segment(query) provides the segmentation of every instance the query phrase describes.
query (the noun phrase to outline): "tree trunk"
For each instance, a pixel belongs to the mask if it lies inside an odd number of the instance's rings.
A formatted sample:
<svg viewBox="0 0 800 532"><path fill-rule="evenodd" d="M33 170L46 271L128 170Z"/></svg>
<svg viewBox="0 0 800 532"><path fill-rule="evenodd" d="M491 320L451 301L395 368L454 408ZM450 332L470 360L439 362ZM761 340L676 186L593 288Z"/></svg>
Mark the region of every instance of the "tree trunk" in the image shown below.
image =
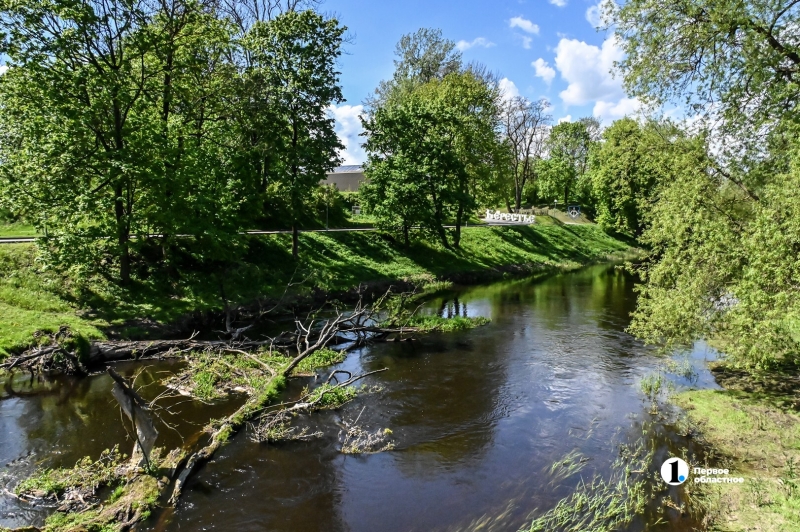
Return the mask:
<svg viewBox="0 0 800 532"><path fill-rule="evenodd" d="M453 240L453 244L455 248L459 248L460 246L461 231L461 227L463 220L464 214L462 205L459 205L456 218L456 226Z"/></svg>
<svg viewBox="0 0 800 532"><path fill-rule="evenodd" d="M410 246L409 231L409 226L404 224L403 227L403 233L405 246L408 247Z"/></svg>
<svg viewBox="0 0 800 532"><path fill-rule="evenodd" d="M121 184L117 184L115 188L115 216L117 225L118 241L120 249L120 278L121 284L127 284L130 280L130 264L129 241L129 233L125 219L125 211L123 201L123 188Z"/></svg>
<svg viewBox="0 0 800 532"><path fill-rule="evenodd" d="M439 235L443 245L446 249L450 249L451 247L448 240L446 232L444 227L441 223L437 223L437 232Z"/></svg>
<svg viewBox="0 0 800 532"><path fill-rule="evenodd" d="M292 256L294 260L297 260L299 256L299 234L298 229L296 223L293 223L292 228Z"/></svg>

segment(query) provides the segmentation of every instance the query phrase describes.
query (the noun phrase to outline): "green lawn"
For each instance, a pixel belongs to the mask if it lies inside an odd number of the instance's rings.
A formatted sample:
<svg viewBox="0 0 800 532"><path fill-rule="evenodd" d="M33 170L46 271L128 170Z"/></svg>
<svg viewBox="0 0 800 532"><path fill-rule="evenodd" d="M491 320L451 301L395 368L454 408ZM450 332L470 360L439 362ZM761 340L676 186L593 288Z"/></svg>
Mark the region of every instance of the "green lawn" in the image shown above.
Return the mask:
<svg viewBox="0 0 800 532"><path fill-rule="evenodd" d="M9 237L30 237L37 236L37 232L33 226L21 224L0 224L0 238Z"/></svg>
<svg viewBox="0 0 800 532"><path fill-rule="evenodd" d="M792 405L796 405L796 393L789 394L764 392L756 381L746 390L693 390L682 392L674 398L675 403L685 409L690 422L700 434L707 447L707 463L694 465L729 469L732 476L745 478L744 484L701 484L688 486L691 501L703 509L710 530L755 530L780 532L800 530L800 426L800 419Z"/></svg>
<svg viewBox="0 0 800 532"><path fill-rule="evenodd" d="M270 305L285 295L290 300L320 293L342 293L365 283L405 280L424 285L443 279L451 280L460 275L492 271L498 274L511 269L517 274L551 268L571 268L630 251L628 243L618 240L592 225L542 226L473 227L464 229L461 250L446 249L439 244L418 242L407 248L377 232L301 233L300 259L295 263L290 254L291 235L286 234L249 237L249 250L244 260L215 270L183 271L179 279L137 281L134 286L125 290L99 279L80 280L44 269L36 260L35 247L31 245L0 245L0 355L29 344L36 330L54 330L63 324L88 337L100 337L110 325L136 336L146 336L146 331L130 320L146 320L158 323L171 323L187 315L222 308L221 285L228 299L236 303L250 303L260 298Z"/></svg>

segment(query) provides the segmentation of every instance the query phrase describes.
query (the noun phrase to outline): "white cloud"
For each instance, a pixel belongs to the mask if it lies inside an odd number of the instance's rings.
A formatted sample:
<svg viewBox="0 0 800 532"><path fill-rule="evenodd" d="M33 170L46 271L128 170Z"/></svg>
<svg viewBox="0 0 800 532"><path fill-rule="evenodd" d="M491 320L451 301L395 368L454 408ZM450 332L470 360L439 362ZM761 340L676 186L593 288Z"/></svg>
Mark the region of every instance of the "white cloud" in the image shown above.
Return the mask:
<svg viewBox="0 0 800 532"><path fill-rule="evenodd" d="M520 16L510 19L509 23L509 27L514 28L518 28L526 32L531 34L538 35L540 30L539 26L531 21L526 19Z"/></svg>
<svg viewBox="0 0 800 532"><path fill-rule="evenodd" d="M541 58L540 58L530 63L535 69L535 75L540 78L541 78L549 85L555 77L556 73L554 69L550 66L549 66L548 62Z"/></svg>
<svg viewBox="0 0 800 532"><path fill-rule="evenodd" d="M557 122L559 124L565 122L572 122L572 117L571 115L567 115L563 117L558 119Z"/></svg>
<svg viewBox="0 0 800 532"><path fill-rule="evenodd" d="M458 41L456 44L457 50L463 51L476 46L488 48L495 46L495 43L489 41L483 37L479 37L470 42L463 40Z"/></svg>
<svg viewBox="0 0 800 532"><path fill-rule="evenodd" d="M8 69L8 66L6 65L0 65L0 75L4 74Z"/></svg>
<svg viewBox="0 0 800 532"><path fill-rule="evenodd" d="M523 48L527 49L531 49L532 38L527 36L521 36L523 43Z"/></svg>
<svg viewBox="0 0 800 532"><path fill-rule="evenodd" d="M636 98L630 98L624 97L615 103L607 101L597 101L593 110L593 115L597 118L601 118L606 122L634 114L642 108L642 102Z"/></svg>
<svg viewBox="0 0 800 532"><path fill-rule="evenodd" d="M613 77L611 71L615 61L621 60L624 54L618 43L616 37L610 37L599 47L574 39L561 39L556 48L555 66L569 86L560 93L561 100L568 106L573 105L584 105L591 102L600 100L609 101L616 101L626 96L620 80Z"/></svg>
<svg viewBox="0 0 800 532"><path fill-rule="evenodd" d="M613 0L599 0L597 4L589 7L585 14L586 20L595 28L607 25L609 21L608 22L604 16L604 11L605 11L614 6Z"/></svg>
<svg viewBox="0 0 800 532"><path fill-rule="evenodd" d="M558 7L565 7L567 4L567 0L549 0L550 3Z"/></svg>
<svg viewBox="0 0 800 532"><path fill-rule="evenodd" d="M358 117L363 113L363 105L342 105L338 106L332 105L327 109L336 122L335 130L340 140L345 148L340 154L345 165L362 164L366 161L366 155L361 145L363 140L359 135L363 130L362 125Z"/></svg>
<svg viewBox="0 0 800 532"><path fill-rule="evenodd" d="M507 78L502 78L499 82L499 87L502 93L503 100L509 100L515 97L520 96L520 92L515 83Z"/></svg>

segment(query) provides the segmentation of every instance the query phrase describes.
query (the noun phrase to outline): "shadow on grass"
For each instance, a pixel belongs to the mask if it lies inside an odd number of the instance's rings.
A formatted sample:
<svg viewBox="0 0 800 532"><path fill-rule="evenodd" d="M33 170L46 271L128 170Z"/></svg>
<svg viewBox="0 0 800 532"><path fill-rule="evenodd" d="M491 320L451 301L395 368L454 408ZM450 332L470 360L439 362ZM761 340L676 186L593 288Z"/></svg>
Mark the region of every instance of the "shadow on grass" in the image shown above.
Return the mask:
<svg viewBox="0 0 800 532"><path fill-rule="evenodd" d="M772 372L755 374L742 370L720 365L711 369L716 381L733 396L743 402L754 405L767 404L783 410L789 409L800 412L800 368L794 365L784 367Z"/></svg>

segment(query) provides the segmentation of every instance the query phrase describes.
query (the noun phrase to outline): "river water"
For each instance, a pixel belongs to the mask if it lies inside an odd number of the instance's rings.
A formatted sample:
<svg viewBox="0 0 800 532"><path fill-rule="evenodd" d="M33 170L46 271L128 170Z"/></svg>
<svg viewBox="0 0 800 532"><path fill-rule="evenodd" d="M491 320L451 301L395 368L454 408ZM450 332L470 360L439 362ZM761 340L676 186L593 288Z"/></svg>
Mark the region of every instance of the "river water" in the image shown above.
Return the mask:
<svg viewBox="0 0 800 532"><path fill-rule="evenodd" d="M595 475L607 476L622 444L640 440L646 426L646 443L656 448L654 471L670 454L702 452L691 439L681 436L670 415L652 414L638 382L654 371L663 360L624 331L635 304L634 279L614 265L600 265L540 280L515 280L449 291L428 301L421 312L490 317L492 323L469 331L428 335L414 342L379 344L352 353L340 367L354 373L389 368L363 381L373 389L339 410L297 420L324 434L317 440L270 445L251 442L245 430L189 482L179 509L158 512L141 530L176 531L213 530L340 531L516 530ZM119 443L126 452L131 445L111 394L109 377L34 379L19 375L0 392L0 466L5 465L6 485L39 466L71 465L83 455L97 457L102 450ZM188 441L208 420L231 411L234 402L212 405L173 399L159 414L171 427L160 425L159 444L171 448ZM370 455L345 455L340 452L342 428L356 422L366 430L390 429L394 450ZM658 512L656 503L630 525L629 530L690 530L694 522L673 510ZM41 522L50 509L33 507L0 494L0 527ZM700 344L687 356L695 371L692 376L670 377L677 386L716 387L703 362L715 354ZM128 375L140 373L136 384L148 384L142 394L152 398L162 390L159 380L175 366L159 362L142 369L129 364L117 368ZM580 473L554 482L549 466L572 451L581 453L587 463ZM680 487L661 491L680 504ZM285 395L296 395L305 383L293 381Z"/></svg>

